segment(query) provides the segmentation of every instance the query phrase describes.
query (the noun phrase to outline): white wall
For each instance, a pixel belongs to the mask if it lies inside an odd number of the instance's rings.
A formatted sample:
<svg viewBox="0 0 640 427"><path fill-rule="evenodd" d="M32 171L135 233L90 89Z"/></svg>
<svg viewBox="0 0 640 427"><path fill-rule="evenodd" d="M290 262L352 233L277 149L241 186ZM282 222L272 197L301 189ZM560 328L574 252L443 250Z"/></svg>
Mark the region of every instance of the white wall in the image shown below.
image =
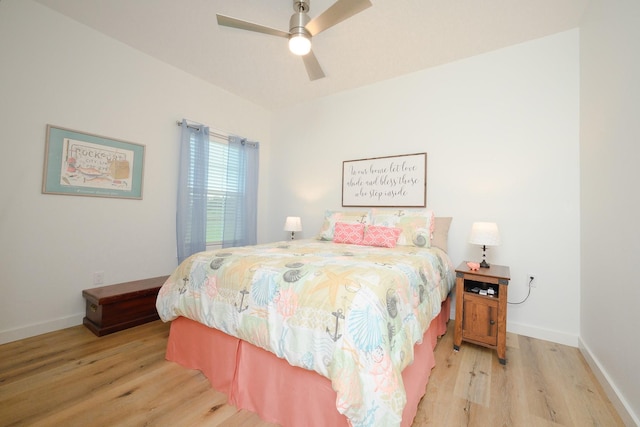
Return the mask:
<svg viewBox="0 0 640 427"><path fill-rule="evenodd" d="M579 322L579 136L579 38L577 29L314 101L276 112L274 117L271 187L268 215L275 226L266 232L269 240L285 238L281 225L287 215L301 215L303 223L302 237L313 237L320 227L324 210L341 208L341 161L420 152L428 152L427 203L439 216L454 216L450 237L450 254L454 263L479 258L481 250L466 243L472 222L486 220L498 222L503 244L488 251L488 261L511 266L512 281L509 288L509 301L521 300L526 295L527 274L534 273L538 284L525 304L508 307L508 330L575 346L578 342Z"/></svg>
<svg viewBox="0 0 640 427"><path fill-rule="evenodd" d="M640 425L640 342L636 314L640 298L640 288L637 274L640 251L640 193L636 188L640 180L638 162L640 158L640 86L637 81L640 74L640 50L637 43L640 38L640 3L633 0L617 1L593 0L583 19L581 30L581 223L582 250L581 271L581 345L596 373L600 373L612 387L624 406L619 412L625 415L625 408L629 413L628 425Z"/></svg>
<svg viewBox="0 0 640 427"><path fill-rule="evenodd" d="M80 290L93 287L93 271L104 271L105 284L169 274L176 265L175 232L175 209L179 128L175 121L184 117L209 124L224 130L261 141L261 183L263 191L268 191L269 145L271 113L250 103L153 59L29 0L5 0L0 3L0 144L0 287L0 343L81 323L85 307ZM146 145L143 201L40 194L47 123ZM258 229L265 229L261 218Z"/></svg>

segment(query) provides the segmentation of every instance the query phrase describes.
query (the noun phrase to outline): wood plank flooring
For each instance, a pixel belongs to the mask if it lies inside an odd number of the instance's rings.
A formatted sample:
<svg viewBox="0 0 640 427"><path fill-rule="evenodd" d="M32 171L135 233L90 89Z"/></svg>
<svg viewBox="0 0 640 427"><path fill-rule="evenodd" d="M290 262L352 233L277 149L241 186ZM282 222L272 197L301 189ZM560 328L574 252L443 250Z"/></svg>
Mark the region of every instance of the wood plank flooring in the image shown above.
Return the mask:
<svg viewBox="0 0 640 427"><path fill-rule="evenodd" d="M210 388L208 381L200 372L186 369L163 358L169 329L168 324L156 321L98 339L82 325L0 346L0 426L181 426L274 427L253 413L227 405L225 395ZM453 322L449 323L449 331L436 346L436 364L413 426L624 426L579 351L574 348L508 333L507 366L500 365L494 351L463 342L460 352L452 351Z"/></svg>

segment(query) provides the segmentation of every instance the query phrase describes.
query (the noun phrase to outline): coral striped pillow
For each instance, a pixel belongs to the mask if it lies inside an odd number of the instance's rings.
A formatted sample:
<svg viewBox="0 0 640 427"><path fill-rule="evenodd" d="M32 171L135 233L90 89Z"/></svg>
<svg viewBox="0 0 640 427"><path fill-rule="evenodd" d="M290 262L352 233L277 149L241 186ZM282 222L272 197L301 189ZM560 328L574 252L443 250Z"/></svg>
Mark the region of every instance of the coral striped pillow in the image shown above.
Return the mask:
<svg viewBox="0 0 640 427"><path fill-rule="evenodd" d="M337 222L335 225L334 232L333 241L337 243L358 244L358 245L362 244L365 226L364 224L356 223L349 223Z"/></svg>
<svg viewBox="0 0 640 427"><path fill-rule="evenodd" d="M365 245L392 248L396 246L397 241L403 229L396 227L390 227L370 225L366 228L362 244Z"/></svg>

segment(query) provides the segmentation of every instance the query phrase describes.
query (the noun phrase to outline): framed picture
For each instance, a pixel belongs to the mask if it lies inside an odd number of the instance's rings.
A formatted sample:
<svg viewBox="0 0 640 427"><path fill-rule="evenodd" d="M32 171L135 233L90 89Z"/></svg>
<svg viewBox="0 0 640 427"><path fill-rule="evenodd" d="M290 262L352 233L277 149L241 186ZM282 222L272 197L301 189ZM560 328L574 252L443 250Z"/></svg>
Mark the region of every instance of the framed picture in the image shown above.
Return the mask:
<svg viewBox="0 0 640 427"><path fill-rule="evenodd" d="M344 161L342 173L342 207L426 207L426 169L427 153L412 154L374 158Z"/></svg>
<svg viewBox="0 0 640 427"><path fill-rule="evenodd" d="M64 128L48 125L47 126L42 193L54 194L120 198L142 199L143 175L145 145L138 144Z"/></svg>

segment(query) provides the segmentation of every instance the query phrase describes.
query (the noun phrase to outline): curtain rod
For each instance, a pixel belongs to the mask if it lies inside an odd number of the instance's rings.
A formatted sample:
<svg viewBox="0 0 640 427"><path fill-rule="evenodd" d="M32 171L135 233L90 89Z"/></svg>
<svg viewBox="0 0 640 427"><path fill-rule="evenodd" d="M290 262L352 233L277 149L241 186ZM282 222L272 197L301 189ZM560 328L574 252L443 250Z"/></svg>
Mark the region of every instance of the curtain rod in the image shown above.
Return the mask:
<svg viewBox="0 0 640 427"><path fill-rule="evenodd" d="M222 132L223 131L211 130L211 127L208 134L213 136L224 140L229 141L230 135ZM250 141L243 137L240 137L242 141L240 141L242 145L247 145L254 148L259 148L259 143L254 141ZM190 124L187 121L187 127L194 129L199 129L199 126ZM182 121L178 120L176 122L177 126L182 126Z"/></svg>
<svg viewBox="0 0 640 427"><path fill-rule="evenodd" d="M210 130L209 134L215 137L225 140L229 141L229 135L214 130ZM199 129L199 126L187 123L187 127L194 129ZM182 121L178 120L177 119L176 123L179 127L180 126L182 125Z"/></svg>

